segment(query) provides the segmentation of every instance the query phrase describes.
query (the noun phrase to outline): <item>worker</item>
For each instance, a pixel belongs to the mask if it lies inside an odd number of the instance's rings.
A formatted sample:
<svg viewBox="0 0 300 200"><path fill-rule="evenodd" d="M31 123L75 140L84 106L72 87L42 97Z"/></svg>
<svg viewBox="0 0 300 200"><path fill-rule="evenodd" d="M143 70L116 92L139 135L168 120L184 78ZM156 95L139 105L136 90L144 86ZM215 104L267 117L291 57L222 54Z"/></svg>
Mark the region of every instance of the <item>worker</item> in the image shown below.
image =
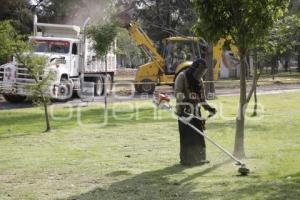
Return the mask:
<svg viewBox="0 0 300 200"><path fill-rule="evenodd" d="M212 115L216 114L216 109L212 107L206 102L206 98L204 92L204 84L202 79L205 74L207 70L207 66L205 60L203 59L205 54L203 54L201 59L196 60L192 65L192 66L180 73L177 77L175 83L176 107L176 112L179 117L184 117L190 123L201 131L205 130L205 121L201 120L201 115L200 108L202 107ZM196 165L208 163L206 159L206 148L205 141L203 136L199 134L188 125L184 123L179 120L180 148L180 161L182 165ZM188 117L192 115L198 117Z"/></svg>
<svg viewBox="0 0 300 200"><path fill-rule="evenodd" d="M186 51L184 51L182 46L179 46L177 49L176 55L177 61L176 59L177 63L177 64L182 63L184 61L186 61L187 57L186 53L184 52Z"/></svg>

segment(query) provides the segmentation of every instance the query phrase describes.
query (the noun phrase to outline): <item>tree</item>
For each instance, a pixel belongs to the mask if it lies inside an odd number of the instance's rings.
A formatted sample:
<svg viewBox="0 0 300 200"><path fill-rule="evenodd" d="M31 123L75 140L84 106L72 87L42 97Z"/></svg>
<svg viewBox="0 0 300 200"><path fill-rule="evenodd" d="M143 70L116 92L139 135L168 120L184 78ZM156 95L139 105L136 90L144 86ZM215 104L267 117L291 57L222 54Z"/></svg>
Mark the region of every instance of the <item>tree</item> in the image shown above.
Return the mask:
<svg viewBox="0 0 300 200"><path fill-rule="evenodd" d="M17 62L26 68L28 74L34 79L34 83L29 85L25 85L25 89L31 91L33 98L33 102L38 105L42 104L44 108L45 117L46 125L46 132L51 130L49 119L47 106L50 99L49 93L48 91L49 83L53 77L51 71L45 72L46 64L46 58L39 56L33 54L30 50L32 49L31 45L25 42L23 37L18 34L9 21L0 22L0 43L2 48L0 50L0 58L6 58L13 55L17 58Z"/></svg>
<svg viewBox="0 0 300 200"><path fill-rule="evenodd" d="M48 111L48 105L50 101L51 97L49 89L49 86L54 77L54 73L50 71L46 71L47 64L47 58L45 57L35 55L31 52L32 53L24 52L17 52L16 56L17 60L17 62L21 64L27 69L27 73L33 78L34 82L35 83L31 84L25 85L25 89L30 91L34 105L38 105L36 106L42 105L44 109L44 113L46 125L46 129L45 132L50 132L51 128Z"/></svg>
<svg viewBox="0 0 300 200"><path fill-rule="evenodd" d="M12 26L10 21L6 20L0 22L0 42L1 46L0 51L0 64L7 63L5 62L9 61L16 50L15 48L15 44L19 44L23 43L23 38L18 35L14 27Z"/></svg>
<svg viewBox="0 0 300 200"><path fill-rule="evenodd" d="M63 23L80 25L84 22L86 18L90 17L94 20L97 21L104 18L108 16L107 10L108 11L112 3L108 0L50 0L35 0L33 4L34 9L42 21L52 23Z"/></svg>
<svg viewBox="0 0 300 200"><path fill-rule="evenodd" d="M191 0L167 0L163 1L155 0L135 0L129 1L119 0L118 6L122 5L126 7L129 7L133 5L138 8L138 17L142 26L145 30L151 39L157 42L161 42L164 38L174 35L191 35L191 28L196 19L196 16L192 6Z"/></svg>
<svg viewBox="0 0 300 200"><path fill-rule="evenodd" d="M207 52L208 51L206 60L208 67L208 71L205 77L205 81L206 81L205 85L205 89L206 97L209 99L214 99L216 98L215 93L215 86L213 80L214 80L213 75L214 77L214 65L215 65L213 57L213 43L209 43Z"/></svg>
<svg viewBox="0 0 300 200"><path fill-rule="evenodd" d="M130 37L127 31L128 30L120 29L119 30L117 36L117 46L118 46L117 50L117 54L121 55L122 57L122 64L124 64L123 59L125 56L125 59L128 58L130 62L130 68L134 67L133 66L133 59L136 57L141 57L142 53L140 49L137 45L135 41Z"/></svg>
<svg viewBox="0 0 300 200"><path fill-rule="evenodd" d="M295 48L298 39L297 37L300 33L300 19L298 16L294 15L289 15L282 18L283 19L277 21L271 35L270 36L269 42L273 43L275 47L277 55L283 56L285 59L285 61L286 71L288 67L288 59L289 61L291 55Z"/></svg>
<svg viewBox="0 0 300 200"><path fill-rule="evenodd" d="M107 59L106 55L111 45L114 41L116 36L117 36L117 26L113 23L105 22L107 23L92 26L87 29L87 35L95 41L93 45L93 49L95 50L98 57L102 57L105 56L105 62L106 68L105 70L107 74ZM105 107L107 110L107 84L105 84ZM106 80L105 83L107 82Z"/></svg>
<svg viewBox="0 0 300 200"><path fill-rule="evenodd" d="M92 38L95 42L93 46L93 48L96 52L99 57L106 55L109 49L111 44L113 43L115 38L117 35L117 27L115 24L109 23L104 23L106 24L102 24L91 26L87 31L88 36Z"/></svg>
<svg viewBox="0 0 300 200"><path fill-rule="evenodd" d="M238 114L236 120L236 132L234 150L234 155L241 158L245 156L244 141L245 115L246 108L255 88L255 84L254 83L248 95L246 92L246 57L248 54L250 49L255 47L262 39L266 37L269 31L273 26L274 22L281 16L282 16L288 5L289 0L267 0L257 1L241 0L237 1L227 0L195 0L195 6L199 17L197 22L194 27L195 32L205 38L209 41L216 42L221 38L225 38L228 42L237 46L241 63L240 70L240 96Z"/></svg>
<svg viewBox="0 0 300 200"><path fill-rule="evenodd" d="M32 26L32 22L33 16L30 8L31 8L30 0L0 0L0 5L1 3L0 10L0 21L5 20L10 20L15 29L19 32L23 34L28 34L31 32Z"/></svg>
<svg viewBox="0 0 300 200"><path fill-rule="evenodd" d="M290 0L289 11L290 14L294 14L299 16L297 17L300 17L300 1L298 0Z"/></svg>
<svg viewBox="0 0 300 200"><path fill-rule="evenodd" d="M300 32L300 18L295 15L286 15L286 16L276 21L273 27L264 41L260 41L262 42L255 48L258 54L258 60L265 62L269 62L273 60L272 67L273 69L277 65L276 61L278 57L284 57L287 63L287 61L294 50L298 39L297 36ZM274 76L274 73L271 74Z"/></svg>

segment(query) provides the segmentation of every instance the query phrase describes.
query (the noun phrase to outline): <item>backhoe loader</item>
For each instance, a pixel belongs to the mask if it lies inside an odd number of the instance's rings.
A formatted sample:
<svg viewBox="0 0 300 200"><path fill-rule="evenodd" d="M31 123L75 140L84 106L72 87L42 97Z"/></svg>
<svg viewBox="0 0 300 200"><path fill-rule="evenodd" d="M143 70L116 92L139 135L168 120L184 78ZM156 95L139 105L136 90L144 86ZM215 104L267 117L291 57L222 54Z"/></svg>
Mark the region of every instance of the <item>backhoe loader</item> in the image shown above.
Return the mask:
<svg viewBox="0 0 300 200"><path fill-rule="evenodd" d="M163 43L163 50L162 55L158 52L153 42L139 25L136 19L134 19L132 9L128 9L118 14L118 20L121 25L128 30L129 34L136 42L149 58L149 62L139 67L135 77L135 92L152 94L154 92L156 85L173 85L176 76L182 71L190 66L195 59L201 57L201 44L205 42L202 38L194 37L184 37L186 36L164 38ZM222 39L213 47L214 71L214 80L218 80L222 54L222 48L226 39Z"/></svg>

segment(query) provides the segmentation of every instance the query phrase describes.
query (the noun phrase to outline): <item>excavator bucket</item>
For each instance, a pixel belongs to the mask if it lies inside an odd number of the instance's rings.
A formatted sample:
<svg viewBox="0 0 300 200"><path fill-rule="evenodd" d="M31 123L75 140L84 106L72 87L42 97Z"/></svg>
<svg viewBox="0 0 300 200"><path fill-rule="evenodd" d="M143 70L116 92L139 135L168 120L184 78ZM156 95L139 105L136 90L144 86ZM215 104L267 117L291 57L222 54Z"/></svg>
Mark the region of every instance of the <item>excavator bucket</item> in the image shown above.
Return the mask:
<svg viewBox="0 0 300 200"><path fill-rule="evenodd" d="M125 27L124 28L128 27L133 20L136 13L136 9L134 7L130 7L132 8L127 9L122 12L121 12L117 15L117 19L121 26Z"/></svg>

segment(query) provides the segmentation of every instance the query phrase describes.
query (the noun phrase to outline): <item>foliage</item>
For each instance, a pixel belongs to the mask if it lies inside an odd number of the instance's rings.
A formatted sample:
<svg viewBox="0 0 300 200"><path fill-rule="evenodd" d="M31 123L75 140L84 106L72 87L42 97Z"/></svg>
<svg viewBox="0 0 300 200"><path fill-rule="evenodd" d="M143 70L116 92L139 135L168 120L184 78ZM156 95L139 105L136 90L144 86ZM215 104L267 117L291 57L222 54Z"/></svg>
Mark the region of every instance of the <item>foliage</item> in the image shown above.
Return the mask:
<svg viewBox="0 0 300 200"><path fill-rule="evenodd" d="M63 0L65 1L57 0L36 0L34 6L35 4L35 8L36 12L43 22L44 21L54 23L60 23L64 22L68 19L71 19L75 17L78 10L82 7L83 7L83 3L82 0Z"/></svg>
<svg viewBox="0 0 300 200"><path fill-rule="evenodd" d="M116 36L117 36L117 27L115 24L111 23L106 23L104 24L100 24L89 27L86 34L96 42L93 45L93 47L96 52L98 56L104 56L108 51L111 45L114 41Z"/></svg>
<svg viewBox="0 0 300 200"><path fill-rule="evenodd" d="M122 55L131 60L136 57L140 57L142 55L142 51L140 49L137 45L135 41L130 37L126 29L119 29L118 32L116 39L117 41L117 48L116 52L117 54Z"/></svg>
<svg viewBox="0 0 300 200"><path fill-rule="evenodd" d="M271 63L272 67L276 64L275 63L279 56L283 56L287 58L291 55L295 48L297 41L297 37L300 33L300 18L295 15L286 15L286 16L276 21L272 29L269 34L266 38L266 40L257 45L255 49L257 53L258 59L261 63L265 63L266 64Z"/></svg>
<svg viewBox="0 0 300 200"><path fill-rule="evenodd" d="M44 100L48 103L50 102L50 98L51 98L49 90L50 81L52 81L54 73L51 71L45 71L47 66L46 64L48 60L47 57L39 56L26 52L27 53L19 54L17 55L17 59L19 63L26 67L28 74L34 79L35 83L33 84L28 85L28 89L32 92L32 99L35 105L40 105L42 104Z"/></svg>
<svg viewBox="0 0 300 200"><path fill-rule="evenodd" d="M196 9L199 16L198 20L195 26L193 27L195 32L210 41L216 42L221 38L226 38L231 37L230 42L235 44L240 49L245 49L249 50L252 47L254 47L267 36L275 21L281 16L282 16L288 4L289 0L269 0L255 1L241 0L237 1L225 0L196 0L195 3Z"/></svg>
<svg viewBox="0 0 300 200"><path fill-rule="evenodd" d="M16 28L17 31L23 34L28 34L31 32L33 15L32 14L30 0L1 0L0 13L0 21L5 20L11 20L12 25Z"/></svg>
<svg viewBox="0 0 300 200"><path fill-rule="evenodd" d="M137 8L138 14L138 19L151 39L155 41L161 41L163 39L172 35L190 35L191 33L190 29L192 25L196 20L196 16L192 6L191 0L166 0L162 1L152 0L135 0L131 1L123 1L125 6L129 7L133 5Z"/></svg>
<svg viewBox="0 0 300 200"><path fill-rule="evenodd" d="M290 0L289 10L289 14L293 15L293 14L298 16L299 18L300 16L300 1L298 0Z"/></svg>
<svg viewBox="0 0 300 200"><path fill-rule="evenodd" d="M26 48L26 43L24 42L24 38L18 34L14 27L11 24L11 22L6 20L7 21L1 21L0 24L0 47L1 45L0 52L0 64L3 63L4 63L9 60L9 59L13 54L19 50L22 50Z"/></svg>
<svg viewBox="0 0 300 200"><path fill-rule="evenodd" d="M56 23L64 23L80 25L83 23L86 18L90 17L97 21L104 18L108 14L106 11L111 1L105 0L48 0L35 0L34 6L37 13L41 20L45 22Z"/></svg>
<svg viewBox="0 0 300 200"><path fill-rule="evenodd" d="M268 44L270 44L270 46L268 49L269 52L275 52L281 54L281 55L287 52L289 52L293 50L297 41L297 36L300 32L300 18L295 15L289 15L277 21L274 26L268 40Z"/></svg>

